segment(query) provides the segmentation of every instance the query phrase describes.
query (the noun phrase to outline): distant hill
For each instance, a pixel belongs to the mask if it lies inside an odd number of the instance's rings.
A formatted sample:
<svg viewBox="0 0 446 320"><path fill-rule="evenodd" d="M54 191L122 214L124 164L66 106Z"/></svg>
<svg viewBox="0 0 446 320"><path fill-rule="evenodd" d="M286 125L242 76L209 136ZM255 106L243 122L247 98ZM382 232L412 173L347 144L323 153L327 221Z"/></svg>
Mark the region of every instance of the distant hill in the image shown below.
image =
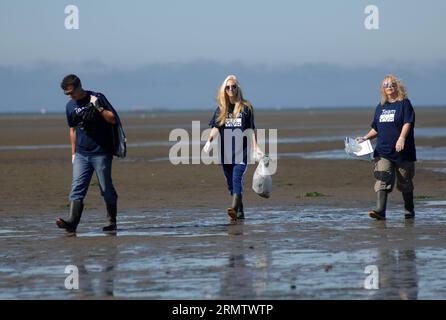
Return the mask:
<svg viewBox="0 0 446 320"><path fill-rule="evenodd" d="M435 67L425 68L413 66L346 67L324 64L272 67L258 65L252 66L236 63L224 64L208 61L199 61L189 63L155 64L132 70L115 70L91 63L76 70L49 64L30 68L0 67L0 86L3 94L0 104L0 112L18 112L27 111L38 112L42 109L49 111L63 111L67 99L58 85L65 74L73 72L81 77L85 88L103 92L118 109L126 110L170 109L174 110L191 109L214 109L216 90L227 74L236 74L241 82L245 96L258 108L319 107L342 106L375 106L379 100L379 84L385 74L394 73L401 77L407 85L410 98L415 105L446 105L446 63Z"/></svg>

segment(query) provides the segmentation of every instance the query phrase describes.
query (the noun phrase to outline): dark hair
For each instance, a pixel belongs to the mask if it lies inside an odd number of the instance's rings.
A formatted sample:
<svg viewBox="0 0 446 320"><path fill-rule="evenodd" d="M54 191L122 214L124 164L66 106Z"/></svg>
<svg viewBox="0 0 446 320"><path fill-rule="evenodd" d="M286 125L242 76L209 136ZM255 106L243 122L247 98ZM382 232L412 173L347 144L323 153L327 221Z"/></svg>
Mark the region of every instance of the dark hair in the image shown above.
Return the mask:
<svg viewBox="0 0 446 320"><path fill-rule="evenodd" d="M65 76L62 81L61 83L61 87L64 91L67 87L67 86L72 85L74 89L75 89L82 86L81 81L77 76L73 74L68 74L70 75Z"/></svg>

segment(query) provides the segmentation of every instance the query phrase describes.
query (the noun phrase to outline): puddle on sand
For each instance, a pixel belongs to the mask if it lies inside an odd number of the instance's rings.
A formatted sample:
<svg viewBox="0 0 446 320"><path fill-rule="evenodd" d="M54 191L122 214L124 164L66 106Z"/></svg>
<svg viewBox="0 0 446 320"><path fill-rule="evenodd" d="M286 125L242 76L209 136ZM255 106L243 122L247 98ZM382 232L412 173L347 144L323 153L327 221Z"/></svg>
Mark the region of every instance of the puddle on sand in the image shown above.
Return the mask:
<svg viewBox="0 0 446 320"><path fill-rule="evenodd" d="M422 202L424 206L446 206L446 200L431 200L427 201L424 201Z"/></svg>
<svg viewBox="0 0 446 320"><path fill-rule="evenodd" d="M343 149L337 149L335 150L328 150L312 152L302 152L280 153L279 152L278 157L295 157L307 159L326 159L330 160L349 159L353 159L347 155ZM430 147L417 147L417 156L418 160L439 161L446 161L446 147L440 147L436 148Z"/></svg>
<svg viewBox="0 0 446 320"><path fill-rule="evenodd" d="M356 160L356 158L349 157L342 148L332 150L328 150L309 152L294 152L278 153L278 158L292 158L315 159L340 160ZM417 147L417 159L423 161L446 161L446 147L439 147L435 148L431 147ZM145 158L134 158L122 160L120 161L135 162L133 161L158 162L170 161L170 157L158 157L149 159ZM192 156L190 157L176 157L175 160L187 163L193 161L201 162L202 158ZM446 173L446 168L432 168L431 171L442 173ZM343 143L336 137L335 139L330 141L340 141L340 147ZM292 139L287 142L282 141L282 143L296 143L291 141L295 141ZM329 140L318 140L321 141L327 141ZM316 142L312 140L308 142Z"/></svg>
<svg viewBox="0 0 446 320"><path fill-rule="evenodd" d="M1 221L0 234L2 249L0 256L0 299L38 299L107 298L194 299L446 299L446 250L444 246L446 231L445 200L417 201L417 219L411 223L405 222L399 206L390 206L386 223L374 221L367 217L365 208L338 208L318 206L302 206L275 208L247 208L245 222L229 223L224 213L216 209L191 209L183 211L146 212L128 212L120 215L120 228L115 235L106 235L100 232L103 217L95 214L87 215L79 227L77 236L68 236L54 226L54 216L37 213L42 223L37 225L32 216L24 216L21 224L17 224L15 217L6 217ZM380 273L379 290L364 290L365 268L369 265L376 265ZM79 271L79 290L66 290L64 284L66 276L65 267L69 265L76 265Z"/></svg>
<svg viewBox="0 0 446 320"><path fill-rule="evenodd" d="M299 137L283 137L279 136L276 143L281 144L303 144L321 142L331 142L338 141L342 144L346 135L328 135ZM71 145L65 144L43 144L41 145L20 145L0 146L0 151L23 151L28 150L28 151L48 149L69 149ZM416 128L415 137L431 138L446 137L446 128L442 127L430 127L426 128ZM144 141L128 143L126 147L133 148L165 147L169 147L178 143L170 141L166 137L166 140L160 141ZM304 129L317 129L324 128L326 127L314 126L301 128ZM350 134L350 136L359 136L363 134L361 130ZM159 125L163 128L175 128L175 125ZM147 125L147 128L158 127L155 125ZM199 143L196 141L192 141L193 146ZM265 141L259 139L259 143L265 143ZM292 129L300 129L295 127L289 127ZM339 127L333 126L334 129L339 129ZM198 144L203 145L203 141ZM139 125L134 127L140 127ZM281 128L285 129L286 127Z"/></svg>

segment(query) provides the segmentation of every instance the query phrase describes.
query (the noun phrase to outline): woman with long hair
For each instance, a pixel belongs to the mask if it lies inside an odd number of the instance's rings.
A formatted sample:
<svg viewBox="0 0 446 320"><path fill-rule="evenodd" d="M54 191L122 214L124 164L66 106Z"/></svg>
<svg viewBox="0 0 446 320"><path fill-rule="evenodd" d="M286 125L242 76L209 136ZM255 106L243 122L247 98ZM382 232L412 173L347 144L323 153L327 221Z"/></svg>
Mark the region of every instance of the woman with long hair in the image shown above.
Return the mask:
<svg viewBox="0 0 446 320"><path fill-rule="evenodd" d="M248 101L244 99L241 87L237 79L234 75L229 75L223 82L218 91L216 99L218 105L209 124L212 128L210 135L204 149L205 153L209 151L210 145L213 139L219 135L220 141L220 149L221 155L220 159L229 192L232 197L232 205L227 209L227 213L231 220L244 219L244 212L242 199L243 191L243 184L244 176L247 170L248 157L252 151L256 159L260 158L264 155L258 146L255 133L254 112L252 104Z"/></svg>
<svg viewBox="0 0 446 320"><path fill-rule="evenodd" d="M415 117L415 113L411 103L407 95L406 89L400 79L393 75L386 75L382 81L380 90L381 96L381 101L376 108L374 118L371 125L372 129L363 137L355 138L359 142L367 140L377 138L377 142L374 153L374 174L376 181L374 188L377 195L377 207L369 212L369 216L378 220L386 220L386 215L387 195L393 190L395 179L397 183L396 187L402 194L404 200L405 216L406 219L413 219L415 215L413 197L414 186L412 181L415 173L416 152L414 135Z"/></svg>

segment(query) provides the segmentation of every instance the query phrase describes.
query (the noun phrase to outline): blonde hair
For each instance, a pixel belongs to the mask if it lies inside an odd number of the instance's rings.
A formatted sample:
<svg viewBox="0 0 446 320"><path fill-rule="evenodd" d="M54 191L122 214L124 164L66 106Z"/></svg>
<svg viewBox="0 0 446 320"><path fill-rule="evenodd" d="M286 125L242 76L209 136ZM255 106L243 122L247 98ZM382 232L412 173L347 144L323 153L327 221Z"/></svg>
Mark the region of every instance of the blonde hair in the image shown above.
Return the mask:
<svg viewBox="0 0 446 320"><path fill-rule="evenodd" d="M396 89L395 89L398 95L397 96L396 101L401 101L408 98L407 95L407 91L403 83L399 78L394 75L390 74L389 74L384 77L384 78L381 84L380 90L381 96L381 105L385 105L388 101L388 97L383 86L384 82L389 82L389 81L395 84L396 84Z"/></svg>
<svg viewBox="0 0 446 320"><path fill-rule="evenodd" d="M233 115L233 118L237 118L245 105L252 110L253 108L251 103L243 98L243 94L236 76L232 75L228 75L225 79L219 89L217 94L216 101L217 99L217 104L220 110L217 120L218 123L221 127L224 123L228 112L230 101L228 95L226 94L226 90L227 82L231 80L234 81L237 86L237 93L235 97L235 103Z"/></svg>

